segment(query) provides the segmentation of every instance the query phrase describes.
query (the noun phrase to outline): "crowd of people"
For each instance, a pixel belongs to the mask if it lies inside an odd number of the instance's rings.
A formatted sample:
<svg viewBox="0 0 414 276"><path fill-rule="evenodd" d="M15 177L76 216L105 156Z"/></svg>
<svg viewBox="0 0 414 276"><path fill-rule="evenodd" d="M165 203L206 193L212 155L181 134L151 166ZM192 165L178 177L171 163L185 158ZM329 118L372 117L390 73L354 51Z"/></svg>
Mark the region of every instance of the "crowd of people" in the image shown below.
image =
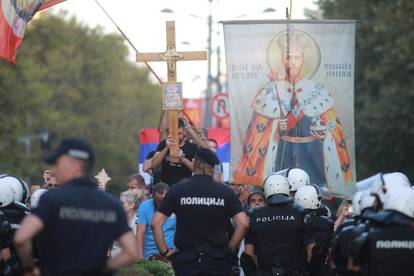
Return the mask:
<svg viewBox="0 0 414 276"><path fill-rule="evenodd" d="M414 269L410 261L414 259L414 191L408 178L402 173L380 173L357 183L357 191L352 200L343 200L334 216L323 201L326 196L302 168L289 168L268 176L260 187L223 182L222 167L216 154L218 142L208 138L208 131L195 129L179 119L179 141L167 135L144 163L144 170L152 175L153 183L146 183L141 175L135 173L126 179L126 190L118 198L99 188L89 175L94 164L95 154L90 144L80 139L65 139L45 161L51 167L43 173L44 185L29 187L15 175L0 175L0 217L1 221L0 242L1 249L0 262L1 272L5 275L111 275L122 266L140 260L171 262L176 275L280 275L414 275ZM174 152L169 149L178 144L180 149Z"/></svg>

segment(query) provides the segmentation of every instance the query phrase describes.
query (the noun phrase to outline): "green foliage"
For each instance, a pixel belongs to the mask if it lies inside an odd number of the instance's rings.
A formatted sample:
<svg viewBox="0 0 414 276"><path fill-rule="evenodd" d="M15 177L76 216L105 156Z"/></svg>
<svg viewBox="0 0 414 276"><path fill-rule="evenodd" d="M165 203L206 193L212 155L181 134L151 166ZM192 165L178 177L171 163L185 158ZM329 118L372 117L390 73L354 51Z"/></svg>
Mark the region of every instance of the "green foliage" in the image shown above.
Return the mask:
<svg viewBox="0 0 414 276"><path fill-rule="evenodd" d="M130 265L129 265L120 269L119 274L121 276L139 275L142 276L174 276L174 273L171 265L157 261L141 261Z"/></svg>
<svg viewBox="0 0 414 276"><path fill-rule="evenodd" d="M414 115L412 111L414 103L414 60L412 52L414 43L414 17L414 6L412 0L397 0L393 1L379 0L319 0L318 5L322 9L324 19L357 19L357 24L356 107L356 150L358 178L366 177L380 171L402 171L412 179L414 178L414 144L411 140L414 134Z"/></svg>
<svg viewBox="0 0 414 276"><path fill-rule="evenodd" d="M105 34L98 28L90 28L81 24L74 19L63 19L56 16L48 16L40 20L32 21L26 33L25 39L18 53L17 65L12 65L3 60L0 61L0 172L14 173L33 182L38 182L44 168L41 159L43 152L40 148L39 140L33 135L46 130L53 134L52 148L64 137L84 137L92 143L96 151L97 159L93 174L105 168L112 179L110 189L117 191L124 189L126 177L138 170L138 134L141 128L157 126L160 111L161 95L159 87L149 81L147 70L140 68L135 64L127 60L128 50L119 36L114 34ZM26 146L22 144L21 138L30 136L31 143Z"/></svg>

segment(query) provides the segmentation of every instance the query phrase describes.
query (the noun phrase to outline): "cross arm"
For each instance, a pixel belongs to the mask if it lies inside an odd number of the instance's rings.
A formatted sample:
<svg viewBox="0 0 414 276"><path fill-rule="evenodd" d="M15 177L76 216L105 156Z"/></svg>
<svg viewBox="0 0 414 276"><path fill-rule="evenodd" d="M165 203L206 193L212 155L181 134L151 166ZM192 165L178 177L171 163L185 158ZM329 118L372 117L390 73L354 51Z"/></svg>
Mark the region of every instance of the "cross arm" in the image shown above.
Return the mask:
<svg viewBox="0 0 414 276"><path fill-rule="evenodd" d="M183 59L181 60L207 60L207 52L205 51L193 51L189 52L178 52L183 55Z"/></svg>
<svg viewBox="0 0 414 276"><path fill-rule="evenodd" d="M137 53L136 57L136 61L139 62L151 62L164 61L163 57L162 59L162 54L164 53Z"/></svg>

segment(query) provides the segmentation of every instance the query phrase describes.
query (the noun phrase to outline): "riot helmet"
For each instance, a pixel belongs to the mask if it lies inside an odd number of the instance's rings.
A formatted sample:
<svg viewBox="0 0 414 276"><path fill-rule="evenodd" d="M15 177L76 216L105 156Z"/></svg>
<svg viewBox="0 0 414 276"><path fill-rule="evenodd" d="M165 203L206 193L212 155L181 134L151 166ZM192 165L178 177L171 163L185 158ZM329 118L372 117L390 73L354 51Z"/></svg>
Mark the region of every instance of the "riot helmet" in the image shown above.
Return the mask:
<svg viewBox="0 0 414 276"><path fill-rule="evenodd" d="M294 197L294 201L305 209L314 210L316 210L320 208L322 203L322 198L321 193L319 189L316 185L312 184L311 185L307 185L302 187L298 189Z"/></svg>

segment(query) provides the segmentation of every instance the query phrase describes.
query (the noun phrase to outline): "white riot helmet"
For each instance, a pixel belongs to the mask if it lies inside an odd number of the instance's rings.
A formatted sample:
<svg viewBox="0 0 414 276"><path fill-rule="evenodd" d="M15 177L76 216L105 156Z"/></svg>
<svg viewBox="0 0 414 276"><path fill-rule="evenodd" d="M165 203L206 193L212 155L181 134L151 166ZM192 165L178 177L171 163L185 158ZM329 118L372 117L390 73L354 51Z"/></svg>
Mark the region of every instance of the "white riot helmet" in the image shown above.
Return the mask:
<svg viewBox="0 0 414 276"><path fill-rule="evenodd" d="M306 185L310 185L310 178L307 172L299 168L293 168L288 171L288 173L287 178L289 183L291 186L291 192L297 191L300 188Z"/></svg>
<svg viewBox="0 0 414 276"><path fill-rule="evenodd" d="M14 197L15 193L11 185L6 183L1 183L0 186L0 208L7 206L14 202Z"/></svg>
<svg viewBox="0 0 414 276"><path fill-rule="evenodd" d="M305 209L316 210L320 208L322 203L322 197L319 188L315 185L311 184L313 185L307 185L302 187L298 189L294 197L294 201Z"/></svg>
<svg viewBox="0 0 414 276"><path fill-rule="evenodd" d="M12 188L14 192L14 201L19 202L24 204L27 203L29 196L29 189L26 183L21 180L15 176L6 174L0 176L0 185L10 185Z"/></svg>
<svg viewBox="0 0 414 276"><path fill-rule="evenodd" d="M31 207L33 208L37 207L40 199L43 194L49 190L46 189L39 189L37 190L32 194L31 199Z"/></svg>
<svg viewBox="0 0 414 276"><path fill-rule="evenodd" d="M264 187L264 192L267 199L272 196L276 200L272 200L272 203L276 203L283 202L287 201L290 191L290 186L288 181L286 177L279 175L273 174L266 178L263 185Z"/></svg>
<svg viewBox="0 0 414 276"><path fill-rule="evenodd" d="M371 192L368 188L367 190L359 191L354 195L352 203L353 213L356 215L361 215L365 209L369 208L374 207L375 202L376 200L375 196L371 195Z"/></svg>
<svg viewBox="0 0 414 276"><path fill-rule="evenodd" d="M411 187L411 185L407 177L403 174L399 172L393 172L395 173L391 173L381 174L381 181L375 181L371 188L371 194L378 197L378 198L383 205L386 201L388 192L398 187Z"/></svg>
<svg viewBox="0 0 414 276"><path fill-rule="evenodd" d="M410 217L410 218L414 218L414 190L410 187L397 187L390 190L387 194L386 200L384 203L384 210L390 210L397 211Z"/></svg>
<svg viewBox="0 0 414 276"><path fill-rule="evenodd" d="M361 214L365 209L374 207L376 200L375 196L371 195L371 193L369 190L365 190L362 195L361 199L360 200L360 206Z"/></svg>

